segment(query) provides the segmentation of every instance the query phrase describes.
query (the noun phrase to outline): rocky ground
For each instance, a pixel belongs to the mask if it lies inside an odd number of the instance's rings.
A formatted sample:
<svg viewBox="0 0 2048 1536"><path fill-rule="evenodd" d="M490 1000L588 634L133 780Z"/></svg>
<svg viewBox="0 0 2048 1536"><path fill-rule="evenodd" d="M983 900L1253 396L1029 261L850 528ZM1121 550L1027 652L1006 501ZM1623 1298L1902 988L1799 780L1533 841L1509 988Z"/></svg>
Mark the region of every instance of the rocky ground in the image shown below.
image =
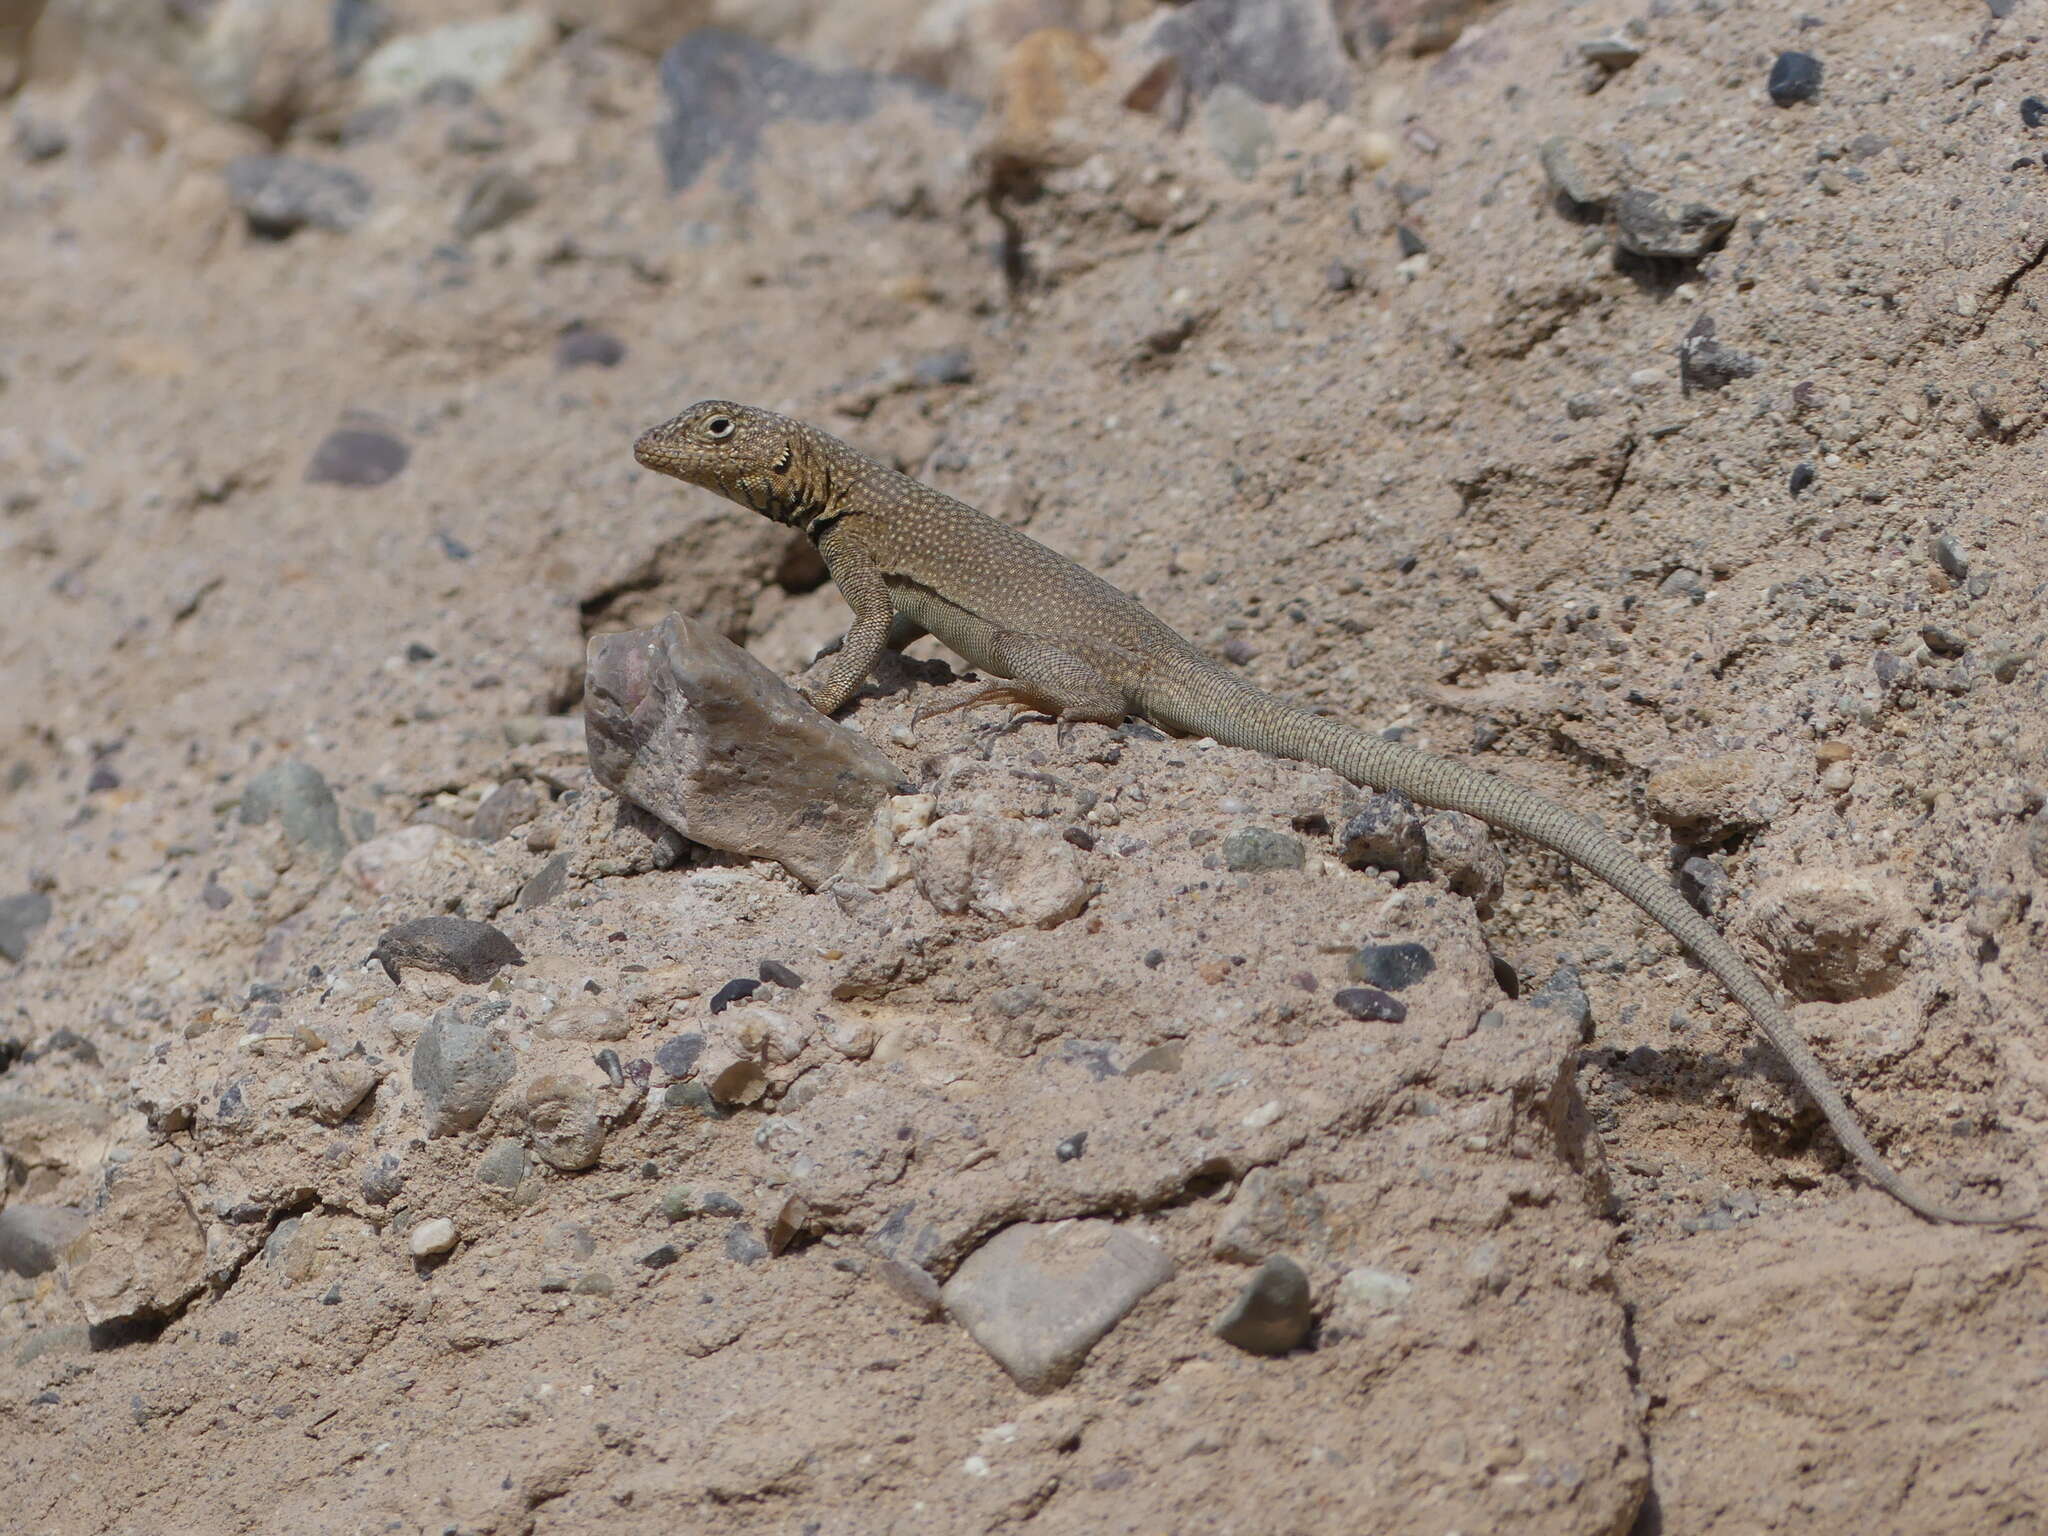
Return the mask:
<svg viewBox="0 0 2048 1536"><path fill-rule="evenodd" d="M0 192L0 1332L0 1525L11 1531L2025 1532L2048 1528L2048 1250L2036 1229L1932 1228L1862 1183L1736 1005L1623 899L1549 855L1286 763L1150 731L913 714L962 672L925 640L831 727L807 719L723 642L793 676L845 622L815 555L781 528L637 467L636 433L712 394L796 412L1100 570L1260 685L1530 784L1603 821L1713 916L1781 993L1890 1161L1941 1197L1986 1210L2037 1201L2048 1164L2048 869L2041 370L2048 82L2041 1L1506 0L961 0L567 0L525 11L474 0L0 0L10 156ZM676 708L620 749L616 692L673 672L738 705L718 735ZM618 782L687 837L593 778L585 714Z"/></svg>

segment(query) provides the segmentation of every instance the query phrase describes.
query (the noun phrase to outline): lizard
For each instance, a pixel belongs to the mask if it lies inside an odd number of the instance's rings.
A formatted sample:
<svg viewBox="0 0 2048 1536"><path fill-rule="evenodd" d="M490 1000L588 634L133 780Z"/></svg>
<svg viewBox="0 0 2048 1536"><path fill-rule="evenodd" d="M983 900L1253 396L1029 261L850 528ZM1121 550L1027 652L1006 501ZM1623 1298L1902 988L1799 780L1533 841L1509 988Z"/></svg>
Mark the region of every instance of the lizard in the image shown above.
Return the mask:
<svg viewBox="0 0 2048 1536"><path fill-rule="evenodd" d="M1907 1208L1934 1222L2007 1225L2035 1214L1967 1213L1936 1203L1887 1165L1773 993L1707 919L1601 826L1506 778L1359 729L1257 688L1212 659L1121 589L1007 524L879 462L800 419L724 400L705 400L638 436L633 452L640 465L718 494L809 537L854 617L826 677L807 697L826 716L836 715L864 684L884 650L931 634L981 672L1004 680L932 713L993 703L1114 728L1133 716L1171 732L1326 767L1361 786L1404 794L1423 806L1462 812L1551 849L1615 888L1673 936L1745 1009L1868 1178Z"/></svg>

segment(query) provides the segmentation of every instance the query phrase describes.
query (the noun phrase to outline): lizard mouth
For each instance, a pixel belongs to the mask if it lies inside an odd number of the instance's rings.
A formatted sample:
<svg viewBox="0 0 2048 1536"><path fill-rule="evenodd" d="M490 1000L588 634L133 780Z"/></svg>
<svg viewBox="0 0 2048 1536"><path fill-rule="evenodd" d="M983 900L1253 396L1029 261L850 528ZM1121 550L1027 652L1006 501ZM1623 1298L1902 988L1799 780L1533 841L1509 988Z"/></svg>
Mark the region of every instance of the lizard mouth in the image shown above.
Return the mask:
<svg viewBox="0 0 2048 1536"><path fill-rule="evenodd" d="M661 472L673 473L676 465L675 455L666 446L661 437L660 429L654 429L640 435L636 441L633 450L635 459L643 466Z"/></svg>

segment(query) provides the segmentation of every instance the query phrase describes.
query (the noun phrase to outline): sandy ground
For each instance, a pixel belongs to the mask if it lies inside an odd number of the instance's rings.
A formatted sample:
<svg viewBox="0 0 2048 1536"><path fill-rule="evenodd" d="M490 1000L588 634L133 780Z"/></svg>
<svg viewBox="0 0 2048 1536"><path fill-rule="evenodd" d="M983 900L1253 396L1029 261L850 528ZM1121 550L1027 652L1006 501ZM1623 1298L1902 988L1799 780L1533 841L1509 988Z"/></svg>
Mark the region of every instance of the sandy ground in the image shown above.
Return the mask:
<svg viewBox="0 0 2048 1536"><path fill-rule="evenodd" d="M682 611L793 675L844 625L844 606L792 534L635 465L634 435L706 395L798 413L1096 568L1260 685L1513 777L1599 819L1703 905L1780 991L1890 1161L1940 1196L1982 1209L2035 1201L2048 1168L2048 892L2041 348L2048 125L2039 0L1768 4L1243 5L1305 41L1291 58L1235 45L1215 3L708 5L153 5L50 0L13 96L0 229L0 1526L11 1532L2022 1532L2048 1529L2048 1255L2038 1231L1934 1228L1863 1184L1736 1005L1623 899L1539 849L1445 830L1426 879L1342 858L1363 794L1327 773L1151 733L911 714L956 669L927 641L846 713L967 846L1015 855L958 901L940 876L824 888L651 830L588 777L581 720L586 642ZM1046 1245L1107 1242L1151 1277L1069 1376L1020 1385L930 1291L1035 1227ZM438 912L495 924L525 959L477 982L365 959L392 925ZM1241 1350L1211 1328L1272 1254L1307 1277L1309 1333L1281 1357ZM657 58L688 16L743 26L741 89L666 99ZM419 1063L467 1029L507 1065L468 1125ZM1102 1304L1105 1269L1003 1261L1049 1315ZM766 1088L735 1110L699 1090L718 1052L751 1053ZM1380 1006L1337 999L1421 952ZM0 79L31 8L0 7Z"/></svg>

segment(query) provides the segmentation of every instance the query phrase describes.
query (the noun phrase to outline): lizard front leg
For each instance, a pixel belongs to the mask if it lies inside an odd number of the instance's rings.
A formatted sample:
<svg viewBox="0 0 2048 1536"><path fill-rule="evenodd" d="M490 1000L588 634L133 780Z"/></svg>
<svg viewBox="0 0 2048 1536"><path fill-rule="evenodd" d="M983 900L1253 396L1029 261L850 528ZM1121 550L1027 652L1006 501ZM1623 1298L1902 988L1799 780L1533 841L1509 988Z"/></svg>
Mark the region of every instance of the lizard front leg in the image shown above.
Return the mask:
<svg viewBox="0 0 2048 1536"><path fill-rule="evenodd" d="M896 615L891 595L876 563L834 525L821 536L817 546L838 589L853 611L854 622L847 632L825 682L816 690L805 690L810 701L822 714L834 715L852 698L873 670L887 644Z"/></svg>

